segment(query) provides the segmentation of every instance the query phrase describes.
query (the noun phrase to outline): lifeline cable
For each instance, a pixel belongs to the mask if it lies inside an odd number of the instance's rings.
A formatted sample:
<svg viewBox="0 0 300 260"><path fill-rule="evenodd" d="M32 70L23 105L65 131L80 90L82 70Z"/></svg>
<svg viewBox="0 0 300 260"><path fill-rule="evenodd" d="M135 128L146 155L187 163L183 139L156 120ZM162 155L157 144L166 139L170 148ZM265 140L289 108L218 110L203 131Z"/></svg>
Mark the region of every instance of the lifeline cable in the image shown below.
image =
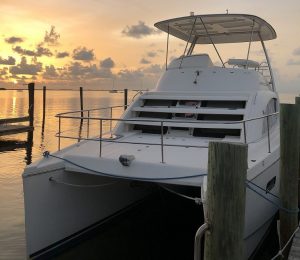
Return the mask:
<svg viewBox="0 0 300 260"><path fill-rule="evenodd" d="M246 180L246 183L249 183L263 191L269 194L270 195L271 195L276 198L279 199L280 199L279 196L278 196L263 188L253 182L249 180Z"/></svg>
<svg viewBox="0 0 300 260"><path fill-rule="evenodd" d="M286 213L293 214L297 214L299 212L299 208L298 208L294 210L292 210L285 208L278 204L274 202L262 194L260 193L249 185L250 184L246 184L246 187L253 191L254 192L258 195L266 200L277 207L277 208L286 212Z"/></svg>

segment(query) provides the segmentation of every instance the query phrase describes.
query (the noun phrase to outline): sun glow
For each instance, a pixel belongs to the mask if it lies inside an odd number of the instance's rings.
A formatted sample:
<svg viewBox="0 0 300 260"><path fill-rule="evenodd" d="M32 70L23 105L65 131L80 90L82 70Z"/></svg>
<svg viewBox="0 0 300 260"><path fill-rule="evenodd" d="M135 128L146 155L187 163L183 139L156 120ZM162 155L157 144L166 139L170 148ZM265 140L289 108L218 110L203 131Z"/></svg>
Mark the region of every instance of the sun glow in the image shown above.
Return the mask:
<svg viewBox="0 0 300 260"><path fill-rule="evenodd" d="M12 113L15 117L16 113L16 96L13 96L12 103Z"/></svg>

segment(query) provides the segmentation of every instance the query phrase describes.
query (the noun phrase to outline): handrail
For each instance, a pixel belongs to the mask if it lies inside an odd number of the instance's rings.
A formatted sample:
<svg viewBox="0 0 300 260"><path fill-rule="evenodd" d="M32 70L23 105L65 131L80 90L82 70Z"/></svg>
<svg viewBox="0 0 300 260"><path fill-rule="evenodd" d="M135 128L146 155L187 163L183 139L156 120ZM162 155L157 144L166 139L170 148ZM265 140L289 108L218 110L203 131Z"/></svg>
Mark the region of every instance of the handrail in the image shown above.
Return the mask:
<svg viewBox="0 0 300 260"><path fill-rule="evenodd" d="M113 108L122 108L125 106L121 106L113 106L101 108L81 110L61 113L56 115L59 120L59 127L58 132L56 135L58 138L58 148L60 151L61 143L61 138L72 139L78 139L68 136L61 135L61 120L65 118L68 119L74 119L81 120L81 124L85 120L87 120L87 138L81 138L81 140L86 140L99 141L99 157L103 156L102 155L102 142L111 142L120 143L137 144L156 145L160 145L161 149L161 163L165 163L164 151L164 147L167 146L186 147L187 145L165 144L164 141L164 129L169 123L188 124L204 124L241 125L241 129L243 130L244 143L247 143L246 123L252 121L267 118L267 128L268 148L268 152L271 153L270 134L270 126L269 117L274 116L279 114L279 112L272 113L267 115L236 121L225 121L191 120L187 119L183 120L161 119L153 119L137 118L131 119L117 118L113 118ZM113 138L112 125L112 121L121 122L134 122L141 123L145 122L152 123L159 123L160 129L160 143L156 144L157 143L130 142L116 140L120 138ZM90 120L98 120L100 125L99 126L100 131L99 138L89 138ZM101 110L110 109L110 117L91 117L90 114L91 111ZM109 128L110 138L103 138L103 121L109 121ZM88 116L73 116L69 114L72 114L82 112L83 111L88 112ZM190 147L199 147L203 148L203 146L188 145Z"/></svg>
<svg viewBox="0 0 300 260"><path fill-rule="evenodd" d="M86 112L99 110L103 110L113 108L111 109L115 108L124 107L124 105L121 106L121 105L117 106L112 106L99 108L89 109L79 110L71 111L60 113L55 115L55 117L60 117L62 115L75 113ZM128 106L130 105L125 105Z"/></svg>
<svg viewBox="0 0 300 260"><path fill-rule="evenodd" d="M105 120L109 121L109 120L113 121L130 122L134 122L138 121L143 122L155 122L162 123L160 122L168 123L166 122L183 123L192 123L213 124L242 124L242 123L256 120L265 118L270 116L274 116L279 114L279 112L275 112L270 114L258 117L247 119L235 121L223 121L203 120L184 120L160 119L137 119L139 118L133 119L114 118L100 117L85 117L77 116L79 117L73 116L60 116L60 114L57 114L56 117L72 119L78 119L82 120L86 119L95 120ZM119 106L122 107L124 106Z"/></svg>

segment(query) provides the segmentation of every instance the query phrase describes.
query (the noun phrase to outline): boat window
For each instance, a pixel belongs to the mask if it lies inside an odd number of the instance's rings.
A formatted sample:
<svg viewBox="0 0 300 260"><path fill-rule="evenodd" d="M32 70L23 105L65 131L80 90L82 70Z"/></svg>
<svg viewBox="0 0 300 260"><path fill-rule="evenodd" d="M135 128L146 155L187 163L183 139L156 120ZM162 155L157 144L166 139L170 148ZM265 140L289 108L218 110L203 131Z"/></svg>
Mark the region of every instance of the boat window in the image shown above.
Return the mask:
<svg viewBox="0 0 300 260"><path fill-rule="evenodd" d="M183 106L184 107L198 107L199 103L199 101L189 100L179 100L178 105L179 107Z"/></svg>
<svg viewBox="0 0 300 260"><path fill-rule="evenodd" d="M138 124L134 126L134 130L141 130L143 134L144 133L159 134L161 134L161 126L146 125L142 125ZM168 127L164 126L163 129L163 134L166 134L167 133Z"/></svg>
<svg viewBox="0 0 300 260"><path fill-rule="evenodd" d="M236 115L218 114L199 114L197 118L197 120L210 121L239 121L243 120L243 115Z"/></svg>
<svg viewBox="0 0 300 260"><path fill-rule="evenodd" d="M170 119L172 117L172 113L156 112L140 112L139 115L139 117L152 118L168 119Z"/></svg>
<svg viewBox="0 0 300 260"><path fill-rule="evenodd" d="M194 119L198 116L196 114L190 113L175 113L174 119L181 119L183 118Z"/></svg>
<svg viewBox="0 0 300 260"><path fill-rule="evenodd" d="M177 100L168 100L152 99L146 99L143 106L158 106L167 107L176 106Z"/></svg>
<svg viewBox="0 0 300 260"><path fill-rule="evenodd" d="M239 129L221 129L203 128L195 128L193 134L193 136L202 137L209 137L220 138L224 138L227 136L240 136L241 130Z"/></svg>
<svg viewBox="0 0 300 260"><path fill-rule="evenodd" d="M274 113L278 111L278 103L276 98L272 98L267 105L266 110L265 108L264 114L267 115ZM276 123L278 119L278 115L274 115L269 117L269 128L272 128ZM267 118L264 118L263 125L262 133L264 134L268 131L267 130L268 125L267 127L268 121L267 123Z"/></svg>
<svg viewBox="0 0 300 260"><path fill-rule="evenodd" d="M242 109L246 107L246 101L216 101L210 100L212 101L202 101L201 103L201 107L216 108L220 108L237 109Z"/></svg>

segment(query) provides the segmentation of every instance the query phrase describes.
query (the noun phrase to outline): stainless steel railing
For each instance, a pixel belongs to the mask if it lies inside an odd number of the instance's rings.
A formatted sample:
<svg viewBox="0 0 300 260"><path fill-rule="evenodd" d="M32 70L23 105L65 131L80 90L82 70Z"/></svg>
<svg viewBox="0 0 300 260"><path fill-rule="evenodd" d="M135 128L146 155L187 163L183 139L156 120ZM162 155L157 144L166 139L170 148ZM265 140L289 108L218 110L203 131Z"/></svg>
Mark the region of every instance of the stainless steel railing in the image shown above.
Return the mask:
<svg viewBox="0 0 300 260"><path fill-rule="evenodd" d="M262 119L266 119L267 124L267 128L268 152L271 153L270 126L270 122L269 118L279 114L278 112L253 118L243 120L239 121L209 121L183 120L161 119L133 119L113 118L113 111L118 108L122 108L125 106L112 106L110 107L91 109L80 110L74 111L61 113L56 115L58 118L58 132L55 137L58 137L58 150L62 149L61 148L61 138L70 139L84 140L99 141L99 156L102 157L103 142L110 142L119 143L134 144L159 145L161 149L161 163L165 163L165 147L171 146L178 147L185 147L202 148L205 146L190 145L168 144L164 142L164 128L166 124L171 122L173 123L184 124L191 123L199 125L204 124L241 124L243 132L243 143L247 144L247 130L246 123ZM138 122L138 124L147 123L157 123L160 127L160 143L156 143L134 142L124 141L120 140L120 136L113 136L113 122ZM65 135L62 135L62 119L71 119L80 120L81 124L85 119L87 123L87 131L86 138L82 137L73 137ZM89 138L90 124L91 120L99 121L99 138ZM109 110L110 117L91 116L91 113L95 111L102 111L105 110ZM109 122L109 132L103 132L103 123L107 121ZM73 114L86 112L88 116L78 116Z"/></svg>

